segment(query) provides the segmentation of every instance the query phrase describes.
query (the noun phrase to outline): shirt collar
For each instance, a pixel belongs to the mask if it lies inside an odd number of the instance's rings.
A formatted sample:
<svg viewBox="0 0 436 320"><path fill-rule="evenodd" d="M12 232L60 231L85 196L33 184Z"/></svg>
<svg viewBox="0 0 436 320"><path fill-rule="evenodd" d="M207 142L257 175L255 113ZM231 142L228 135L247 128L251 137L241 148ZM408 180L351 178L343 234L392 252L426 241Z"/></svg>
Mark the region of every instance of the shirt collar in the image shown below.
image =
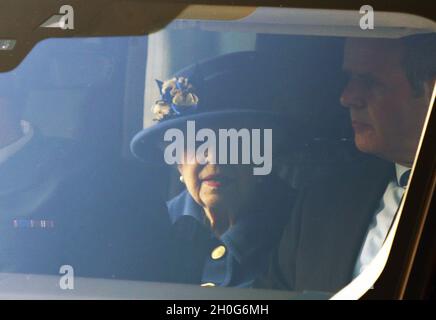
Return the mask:
<svg viewBox="0 0 436 320"><path fill-rule="evenodd" d="M29 122L22 120L21 125L23 136L16 141L9 145L0 149L0 165L2 164L12 156L22 149L30 140L33 137L34 131L32 127Z"/></svg>
<svg viewBox="0 0 436 320"><path fill-rule="evenodd" d="M255 212L245 215L241 218L223 234L219 239L226 247L235 259L240 263L256 257L262 251L272 245L276 234L278 234L278 227L279 222L275 223L274 219L268 218L267 212ZM186 190L179 195L167 202L168 211L173 224L187 216L194 217L196 221L205 226L208 224L202 208L195 201ZM192 232L193 228L187 228L185 232ZM213 237L212 231L210 232L211 239Z"/></svg>
<svg viewBox="0 0 436 320"><path fill-rule="evenodd" d="M400 180L403 174L412 168L404 166L396 163L395 166L396 177L396 181L398 185L401 185Z"/></svg>
<svg viewBox="0 0 436 320"><path fill-rule="evenodd" d="M174 198L166 202L171 221L173 224L179 219L184 216L190 216L195 218L198 222L203 223L204 221L204 215L202 209L195 201L190 195L187 190L185 190Z"/></svg>

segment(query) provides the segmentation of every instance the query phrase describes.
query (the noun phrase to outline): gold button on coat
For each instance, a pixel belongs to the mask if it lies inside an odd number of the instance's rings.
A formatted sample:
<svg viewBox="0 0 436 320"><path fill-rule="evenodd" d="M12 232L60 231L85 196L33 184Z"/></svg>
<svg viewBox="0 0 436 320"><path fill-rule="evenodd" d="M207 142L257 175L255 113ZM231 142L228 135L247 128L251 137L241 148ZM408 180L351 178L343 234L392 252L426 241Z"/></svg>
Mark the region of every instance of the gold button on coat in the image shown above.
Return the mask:
<svg viewBox="0 0 436 320"><path fill-rule="evenodd" d="M220 245L213 250L211 254L212 259L217 260L223 257L226 253L226 247L222 245Z"/></svg>

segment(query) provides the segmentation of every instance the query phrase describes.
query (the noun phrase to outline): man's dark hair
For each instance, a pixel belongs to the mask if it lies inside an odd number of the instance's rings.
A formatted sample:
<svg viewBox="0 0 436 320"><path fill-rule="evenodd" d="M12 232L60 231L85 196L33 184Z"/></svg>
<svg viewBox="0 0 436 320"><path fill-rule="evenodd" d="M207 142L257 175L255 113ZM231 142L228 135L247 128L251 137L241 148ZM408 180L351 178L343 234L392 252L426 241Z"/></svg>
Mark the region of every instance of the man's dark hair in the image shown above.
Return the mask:
<svg viewBox="0 0 436 320"><path fill-rule="evenodd" d="M403 43L405 47L405 53L403 63L406 73L416 96L421 96L424 92L424 82L429 81L436 78L436 33L428 33L424 34L421 34L409 36L402 38Z"/></svg>

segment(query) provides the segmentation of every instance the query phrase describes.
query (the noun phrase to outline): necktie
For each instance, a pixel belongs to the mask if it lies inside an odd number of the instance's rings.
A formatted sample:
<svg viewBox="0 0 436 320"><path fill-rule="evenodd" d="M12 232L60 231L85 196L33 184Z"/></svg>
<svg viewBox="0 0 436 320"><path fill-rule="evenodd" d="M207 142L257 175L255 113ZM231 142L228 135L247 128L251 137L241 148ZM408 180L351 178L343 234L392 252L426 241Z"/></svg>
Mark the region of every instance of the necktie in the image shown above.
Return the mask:
<svg viewBox="0 0 436 320"><path fill-rule="evenodd" d="M399 180L399 185L404 188L407 187L408 182L410 177L410 174L411 170L410 169L406 171L401 175L401 176Z"/></svg>

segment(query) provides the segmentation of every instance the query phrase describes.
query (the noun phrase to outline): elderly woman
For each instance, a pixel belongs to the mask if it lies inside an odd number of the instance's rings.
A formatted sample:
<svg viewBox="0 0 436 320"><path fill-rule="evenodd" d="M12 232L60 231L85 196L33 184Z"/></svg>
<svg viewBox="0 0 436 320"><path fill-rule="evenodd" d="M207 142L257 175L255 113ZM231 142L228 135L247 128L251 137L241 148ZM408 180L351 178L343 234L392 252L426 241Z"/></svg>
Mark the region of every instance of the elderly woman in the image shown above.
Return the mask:
<svg viewBox="0 0 436 320"><path fill-rule="evenodd" d="M293 196L293 192L273 172L263 175L254 175L254 163L243 164L239 163L231 164L217 163L225 157L219 157L220 148L210 148L199 154L200 145L190 149L187 142L184 146L182 154L175 165L184 188L182 192L167 202L168 212L173 225L178 247L175 259L176 281L201 284L203 286L226 286L249 287L257 276L266 271L267 262L280 235L282 227L289 214ZM165 163L169 144L167 133L176 128L186 133L187 121L195 121L196 128L207 128L215 133L218 138L220 129L232 129L268 128L272 130L274 138L270 147L278 150L280 138L285 137L285 128L289 121L280 114L253 109L253 103L248 107L232 104L232 96L220 92L233 76L217 76L212 80L202 80L195 87L187 77L176 77L164 82L158 82L162 97L152 108L158 123L140 132L132 141L132 151L138 157L148 162L155 162ZM265 140L261 143L266 151L268 146L263 145L270 142ZM242 157L238 154L240 162Z"/></svg>

